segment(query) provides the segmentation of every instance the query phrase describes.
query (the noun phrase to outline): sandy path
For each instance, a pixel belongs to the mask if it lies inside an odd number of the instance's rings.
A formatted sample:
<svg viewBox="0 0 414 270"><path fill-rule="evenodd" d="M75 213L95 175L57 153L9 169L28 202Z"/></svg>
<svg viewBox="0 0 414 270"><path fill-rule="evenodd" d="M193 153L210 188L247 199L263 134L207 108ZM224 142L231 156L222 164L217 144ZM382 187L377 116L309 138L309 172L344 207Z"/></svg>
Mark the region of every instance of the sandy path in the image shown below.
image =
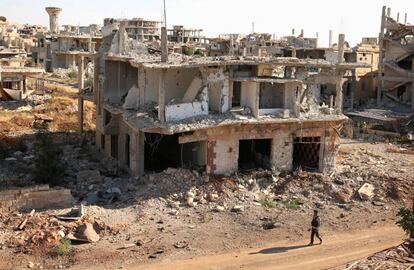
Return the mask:
<svg viewBox="0 0 414 270"><path fill-rule="evenodd" d="M403 232L396 226L390 227L383 227L349 233L326 236L323 245L310 247L305 246L306 241L293 243L283 242L279 242L261 249L251 249L224 254L201 257L197 257L192 259L178 261L166 260L153 264L124 267L123 269L135 270L162 270L166 269L183 270L195 269L218 270L241 269L273 270L282 269L298 269L302 270L311 269L324 269L337 267L351 261L359 259L386 248L400 243L404 237Z"/></svg>

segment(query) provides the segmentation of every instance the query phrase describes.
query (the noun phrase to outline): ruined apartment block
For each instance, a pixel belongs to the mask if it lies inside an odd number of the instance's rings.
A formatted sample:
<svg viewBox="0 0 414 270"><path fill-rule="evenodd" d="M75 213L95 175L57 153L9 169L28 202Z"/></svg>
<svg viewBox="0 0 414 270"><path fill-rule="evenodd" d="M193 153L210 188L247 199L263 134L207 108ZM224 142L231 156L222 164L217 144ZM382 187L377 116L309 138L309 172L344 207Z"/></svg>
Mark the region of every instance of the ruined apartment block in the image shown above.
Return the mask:
<svg viewBox="0 0 414 270"><path fill-rule="evenodd" d="M122 24L117 32L104 36L102 45L96 56L95 93L97 108L96 143L103 153L118 160L121 165L135 175L141 175L148 171L157 171L172 167L198 168L210 174L230 174L237 171L261 168L279 171L290 171L297 168L322 172L332 172L339 144L339 133L346 118L342 113L342 87L345 73L367 65L344 62L344 36L340 34L338 58L335 63L319 59L299 59L295 57L202 57L168 54L166 28L162 29L162 55L150 54L143 44L138 44L129 39L125 28ZM330 105L320 102L320 84L335 84L335 99Z"/></svg>
<svg viewBox="0 0 414 270"><path fill-rule="evenodd" d="M59 23L59 15L62 11L62 9L58 7L47 7L46 10L49 16L49 32L38 32L35 37L35 43L32 49L32 57L35 65L44 67L46 71L53 71L53 69L62 68L66 69L77 67L78 57L81 56L85 57L91 60L96 50L98 50L102 39L99 26L94 24L87 26L75 26L65 25L63 31L60 30Z"/></svg>
<svg viewBox="0 0 414 270"><path fill-rule="evenodd" d="M400 22L399 13L396 19L391 17L391 9L384 6L382 12L381 27L379 39L380 50L377 101L379 105L387 98L398 103L407 111L414 110L414 63L413 59L414 55L414 41L413 37L414 25L407 24L407 14L405 14L404 22Z"/></svg>

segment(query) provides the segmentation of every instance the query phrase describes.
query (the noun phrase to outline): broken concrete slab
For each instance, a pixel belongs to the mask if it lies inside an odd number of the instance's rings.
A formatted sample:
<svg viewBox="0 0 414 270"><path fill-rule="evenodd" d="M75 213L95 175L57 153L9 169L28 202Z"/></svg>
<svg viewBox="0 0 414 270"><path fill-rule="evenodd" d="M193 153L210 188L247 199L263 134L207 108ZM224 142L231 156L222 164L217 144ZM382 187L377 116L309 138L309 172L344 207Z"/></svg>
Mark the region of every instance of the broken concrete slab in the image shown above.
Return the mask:
<svg viewBox="0 0 414 270"><path fill-rule="evenodd" d="M100 240L100 237L95 230L93 226L93 224L89 223L85 223L80 225L76 230L75 234L68 234L68 239L75 241L77 241L89 243L96 242Z"/></svg>
<svg viewBox="0 0 414 270"><path fill-rule="evenodd" d="M361 199L364 200L369 200L374 196L374 192L375 188L372 184L366 183L358 190L358 193Z"/></svg>
<svg viewBox="0 0 414 270"><path fill-rule="evenodd" d="M79 183L100 183L102 182L102 178L100 172L97 170L86 170L78 172L77 177L78 184Z"/></svg>

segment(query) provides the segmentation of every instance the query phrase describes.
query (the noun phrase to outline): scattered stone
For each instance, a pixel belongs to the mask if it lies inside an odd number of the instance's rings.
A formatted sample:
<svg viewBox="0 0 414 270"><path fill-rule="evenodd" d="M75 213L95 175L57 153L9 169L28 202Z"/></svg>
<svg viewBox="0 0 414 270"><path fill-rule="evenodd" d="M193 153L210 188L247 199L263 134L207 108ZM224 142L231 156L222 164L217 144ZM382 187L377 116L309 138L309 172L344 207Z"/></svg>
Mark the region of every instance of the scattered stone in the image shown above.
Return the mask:
<svg viewBox="0 0 414 270"><path fill-rule="evenodd" d="M185 241L180 241L174 244L175 249L176 248L181 249L188 247L188 243Z"/></svg>
<svg viewBox="0 0 414 270"><path fill-rule="evenodd" d="M33 262L29 261L28 266L28 268L34 268L34 266L35 266Z"/></svg>
<svg viewBox="0 0 414 270"><path fill-rule="evenodd" d="M361 199L364 200L369 200L374 196L374 192L375 188L372 184L366 183L358 190L358 193Z"/></svg>
<svg viewBox="0 0 414 270"><path fill-rule="evenodd" d="M238 212L243 212L244 210L244 206L240 205L235 205L232 209L231 211L233 212L240 213Z"/></svg>
<svg viewBox="0 0 414 270"><path fill-rule="evenodd" d="M100 237L99 236L96 232L92 224L86 222L78 227L75 234L68 234L68 238L71 240L77 241L90 243L99 241Z"/></svg>
<svg viewBox="0 0 414 270"><path fill-rule="evenodd" d="M93 184L100 183L102 182L102 178L99 171L97 170L85 170L77 173L77 182L80 183L86 183Z"/></svg>
<svg viewBox="0 0 414 270"><path fill-rule="evenodd" d="M384 202L378 201L373 201L372 204L376 206L383 206L386 204Z"/></svg>
<svg viewBox="0 0 414 270"><path fill-rule="evenodd" d="M218 205L213 209L217 212L224 212L225 210L226 209L222 206Z"/></svg>

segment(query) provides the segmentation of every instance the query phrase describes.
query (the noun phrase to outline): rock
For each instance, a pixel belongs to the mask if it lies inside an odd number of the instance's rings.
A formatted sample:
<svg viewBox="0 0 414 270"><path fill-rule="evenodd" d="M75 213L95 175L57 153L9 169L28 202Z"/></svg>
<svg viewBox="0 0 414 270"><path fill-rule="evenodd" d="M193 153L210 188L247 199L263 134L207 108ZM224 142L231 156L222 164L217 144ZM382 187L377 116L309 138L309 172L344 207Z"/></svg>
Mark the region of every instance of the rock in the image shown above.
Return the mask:
<svg viewBox="0 0 414 270"><path fill-rule="evenodd" d="M110 194L114 194L118 195L118 196L122 194L121 190L117 187L113 187L108 189L107 188L106 193Z"/></svg>
<svg viewBox="0 0 414 270"><path fill-rule="evenodd" d="M187 194L187 198L195 198L195 193L192 191L188 191Z"/></svg>
<svg viewBox="0 0 414 270"><path fill-rule="evenodd" d="M231 211L233 212L237 212L237 213L245 211L244 210L244 206L240 205L235 205L232 209Z"/></svg>
<svg viewBox="0 0 414 270"><path fill-rule="evenodd" d="M324 209L325 208L325 204L322 202L315 202L315 207L320 209Z"/></svg>
<svg viewBox="0 0 414 270"><path fill-rule="evenodd" d="M342 189L335 191L334 194L335 199L340 203L349 203L351 199L352 195L352 191L348 189Z"/></svg>
<svg viewBox="0 0 414 270"><path fill-rule="evenodd" d="M17 161L17 158L11 157L7 157L9 158L5 158L5 161Z"/></svg>
<svg viewBox="0 0 414 270"><path fill-rule="evenodd" d="M374 196L374 192L375 188L372 184L366 183L358 190L358 193L361 199L364 200L369 200Z"/></svg>
<svg viewBox="0 0 414 270"><path fill-rule="evenodd" d="M89 184L96 183L100 183L102 182L102 178L99 171L97 170L85 170L77 173L77 182L80 183L91 183Z"/></svg>
<svg viewBox="0 0 414 270"><path fill-rule="evenodd" d="M87 204L97 204L99 202L99 198L96 192L91 192L87 194L87 196L86 200Z"/></svg>
<svg viewBox="0 0 414 270"><path fill-rule="evenodd" d="M363 180L363 178L359 176L356 178L357 182L362 182Z"/></svg>
<svg viewBox="0 0 414 270"><path fill-rule="evenodd" d="M212 193L210 195L209 193L208 199L210 202L214 202L218 200L219 197L218 194Z"/></svg>
<svg viewBox="0 0 414 270"><path fill-rule="evenodd" d="M99 241L100 237L99 236L96 232L92 224L87 222L77 227L75 235L72 234L68 234L68 238L71 240L86 242L90 243Z"/></svg>
<svg viewBox="0 0 414 270"><path fill-rule="evenodd" d="M188 197L187 200L187 205L191 207L195 207L197 204L197 202L194 202L194 198L192 197Z"/></svg>
<svg viewBox="0 0 414 270"><path fill-rule="evenodd" d="M222 206L218 205L213 209L217 212L224 212L225 210L226 209Z"/></svg>
<svg viewBox="0 0 414 270"><path fill-rule="evenodd" d="M384 202L378 201L374 201L371 203L375 206L383 206L386 204Z"/></svg>
<svg viewBox="0 0 414 270"><path fill-rule="evenodd" d="M34 268L34 266L35 266L33 262L29 261L28 266L28 268Z"/></svg>
<svg viewBox="0 0 414 270"><path fill-rule="evenodd" d="M267 222L263 224L262 227L265 230L269 230L277 228L279 228L283 225L281 223L277 222Z"/></svg>

